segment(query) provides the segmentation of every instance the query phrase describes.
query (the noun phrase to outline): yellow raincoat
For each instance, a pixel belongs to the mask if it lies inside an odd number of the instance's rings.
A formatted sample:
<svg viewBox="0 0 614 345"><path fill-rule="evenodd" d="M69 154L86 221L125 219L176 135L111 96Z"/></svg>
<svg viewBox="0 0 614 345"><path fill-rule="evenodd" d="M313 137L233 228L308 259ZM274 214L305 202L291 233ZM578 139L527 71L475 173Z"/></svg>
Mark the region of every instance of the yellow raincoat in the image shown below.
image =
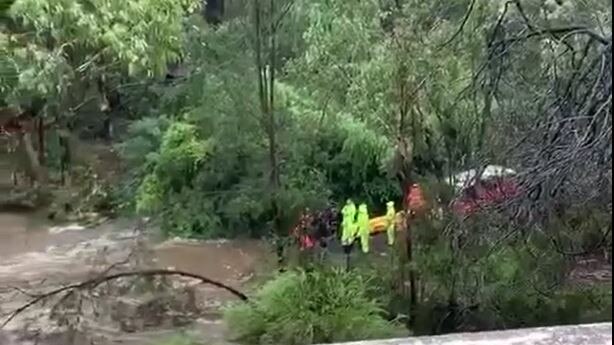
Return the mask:
<svg viewBox="0 0 614 345"><path fill-rule="evenodd" d="M342 209L341 214L342 212L342 236L341 240L343 246L351 245L356 237L356 207L352 200L347 200L346 205Z"/></svg>
<svg viewBox="0 0 614 345"><path fill-rule="evenodd" d="M358 230L358 234L360 237L362 250L365 254L369 252L370 228L368 210L366 204L361 204L358 209L357 222Z"/></svg>
<svg viewBox="0 0 614 345"><path fill-rule="evenodd" d="M388 245L391 246L394 244L395 240L395 230L396 212L394 206L394 202L391 201L387 203L386 221L387 226L386 228L388 241Z"/></svg>

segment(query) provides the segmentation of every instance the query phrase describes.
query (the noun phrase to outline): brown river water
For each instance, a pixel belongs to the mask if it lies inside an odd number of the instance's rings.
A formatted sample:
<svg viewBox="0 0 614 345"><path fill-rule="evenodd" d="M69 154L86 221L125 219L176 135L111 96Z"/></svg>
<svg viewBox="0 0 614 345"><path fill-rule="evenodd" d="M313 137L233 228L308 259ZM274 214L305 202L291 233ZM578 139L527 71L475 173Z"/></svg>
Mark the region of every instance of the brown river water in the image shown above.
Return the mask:
<svg viewBox="0 0 614 345"><path fill-rule="evenodd" d="M112 263L124 260L134 248L137 235L134 222L127 220L115 220L93 228L86 228L75 225L52 226L37 214L25 213L0 213L0 324L3 319L2 315L27 301L27 296L15 294L16 287L22 290L34 287L43 291L45 286L54 287L59 285L83 280ZM269 258L269 251L261 242L250 240L193 242L173 240L160 241L149 236L145 243L154 265L160 268L172 268L205 276L241 290L253 276L262 270ZM155 329L128 334L114 333L108 340L93 343L89 340L75 340L76 345L98 344L103 345L118 344L149 345L158 344L162 336L175 331L170 329ZM189 330L206 343L212 345L226 345L223 325L219 319L219 313L214 312L198 319ZM0 331L0 345L29 345L35 342L18 337L26 321L16 319ZM233 296L207 286L199 288L208 304L214 309L231 300ZM61 337L49 335L38 345L68 345ZM36 312L43 313L44 307L37 307Z"/></svg>

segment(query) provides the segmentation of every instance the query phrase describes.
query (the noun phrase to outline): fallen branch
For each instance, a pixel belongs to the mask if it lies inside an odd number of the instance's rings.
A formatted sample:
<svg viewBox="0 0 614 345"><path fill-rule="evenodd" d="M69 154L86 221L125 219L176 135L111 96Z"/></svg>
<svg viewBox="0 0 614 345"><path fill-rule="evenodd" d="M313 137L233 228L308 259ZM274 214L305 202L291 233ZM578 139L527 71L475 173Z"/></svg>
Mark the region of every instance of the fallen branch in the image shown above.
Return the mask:
<svg viewBox="0 0 614 345"><path fill-rule="evenodd" d="M162 269L152 269L148 270L143 270L123 272L107 275L100 276L81 282L60 287L45 293L34 295L32 300L11 312L7 319L0 324L0 330L8 324L17 316L35 305L47 299L68 291L84 289L93 289L106 282L127 277L141 277L164 276L177 276L195 279L201 281L201 283L212 285L225 290L231 293L243 301L248 301L248 297L241 292L220 282L192 273L182 271Z"/></svg>

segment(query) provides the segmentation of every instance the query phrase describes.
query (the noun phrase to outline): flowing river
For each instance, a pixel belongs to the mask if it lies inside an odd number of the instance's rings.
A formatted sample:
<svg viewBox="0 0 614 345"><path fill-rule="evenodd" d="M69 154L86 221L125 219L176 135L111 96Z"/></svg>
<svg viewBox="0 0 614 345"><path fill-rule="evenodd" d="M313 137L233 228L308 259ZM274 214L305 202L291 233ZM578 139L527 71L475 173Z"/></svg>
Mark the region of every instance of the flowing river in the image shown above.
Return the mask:
<svg viewBox="0 0 614 345"><path fill-rule="evenodd" d="M0 323L4 320L6 313L28 301L27 291L34 290L38 292L65 284L84 280L113 263L121 262L134 251L137 235L134 222L123 220L112 221L93 228L84 228L76 225L54 226L47 223L43 217L32 213L0 213ZM147 240L138 243L144 243L152 264L159 268L172 268L197 274L219 281L236 288L241 289L268 259L269 253L261 242L250 240L197 242L173 241L158 241L147 235ZM209 345L229 344L223 340L224 328L220 320L219 307L231 299L230 295L214 288L198 285L199 307L205 306L207 313L200 313L188 329ZM175 332L171 327L152 327L148 329L133 331L129 333L113 330L101 340L95 341L76 338L75 345L146 344L158 344L163 335ZM0 330L0 345L23 345L36 344L35 340L22 337L24 327L33 317L41 323L48 310L43 306L36 306ZM39 329L38 345L66 345L66 338L54 331L48 324Z"/></svg>

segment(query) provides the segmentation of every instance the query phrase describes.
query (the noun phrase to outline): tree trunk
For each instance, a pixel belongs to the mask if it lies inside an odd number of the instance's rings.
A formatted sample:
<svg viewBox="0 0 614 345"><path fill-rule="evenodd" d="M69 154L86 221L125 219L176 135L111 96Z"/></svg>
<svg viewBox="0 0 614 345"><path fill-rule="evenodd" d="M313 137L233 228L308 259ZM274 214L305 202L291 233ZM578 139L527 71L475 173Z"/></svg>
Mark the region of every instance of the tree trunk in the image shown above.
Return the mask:
<svg viewBox="0 0 614 345"><path fill-rule="evenodd" d="M61 185L65 186L70 185L70 175L71 155L70 142L68 133L59 133L59 143L62 150L60 160L60 165Z"/></svg>
<svg viewBox="0 0 614 345"><path fill-rule="evenodd" d="M41 116L37 121L38 146L38 159L41 166L46 166L46 156L45 133L45 124L44 120Z"/></svg>
<svg viewBox="0 0 614 345"><path fill-rule="evenodd" d="M113 139L113 123L112 118L110 114L107 114L103 123L103 135L104 139L108 141L112 141Z"/></svg>
<svg viewBox="0 0 614 345"><path fill-rule="evenodd" d="M281 209L278 200L278 196L281 185L278 158L278 150L276 118L275 114L276 46L276 29L274 20L275 4L274 0L269 0L269 8L268 19L270 23L268 29L262 21L265 13L259 0L254 1L254 19L256 39L255 45L256 65L258 72L258 88L262 120L268 143L269 183L271 206L273 217L273 229L277 256L280 267L284 265L284 243L282 238ZM263 37L263 32L267 32L268 37Z"/></svg>
<svg viewBox="0 0 614 345"><path fill-rule="evenodd" d="M411 227L411 223L412 222L408 221L406 227L406 239L407 261L409 268L408 272L409 276L409 306L408 323L407 325L409 329L412 329L415 324L417 303L417 293L416 274L413 263L413 244ZM411 217L411 215L409 214L406 216Z"/></svg>
<svg viewBox="0 0 614 345"><path fill-rule="evenodd" d="M408 200L409 200L408 194L413 183L411 177L410 171L408 170L399 175L399 183L403 191L403 208L405 212L405 220L403 223L405 226L405 251L409 286L408 287L409 307L407 325L409 329L412 329L415 323L416 308L418 303L417 298L417 278L413 263L414 259L413 250L413 236L411 228L413 217ZM406 160L404 166L409 170L410 165Z"/></svg>
<svg viewBox="0 0 614 345"><path fill-rule="evenodd" d="M40 164L38 154L34 147L31 133L26 131L20 135L20 145L23 151L24 155L26 159L26 172L30 178L32 182L37 182L41 185L46 185L47 181L47 175L43 165Z"/></svg>

